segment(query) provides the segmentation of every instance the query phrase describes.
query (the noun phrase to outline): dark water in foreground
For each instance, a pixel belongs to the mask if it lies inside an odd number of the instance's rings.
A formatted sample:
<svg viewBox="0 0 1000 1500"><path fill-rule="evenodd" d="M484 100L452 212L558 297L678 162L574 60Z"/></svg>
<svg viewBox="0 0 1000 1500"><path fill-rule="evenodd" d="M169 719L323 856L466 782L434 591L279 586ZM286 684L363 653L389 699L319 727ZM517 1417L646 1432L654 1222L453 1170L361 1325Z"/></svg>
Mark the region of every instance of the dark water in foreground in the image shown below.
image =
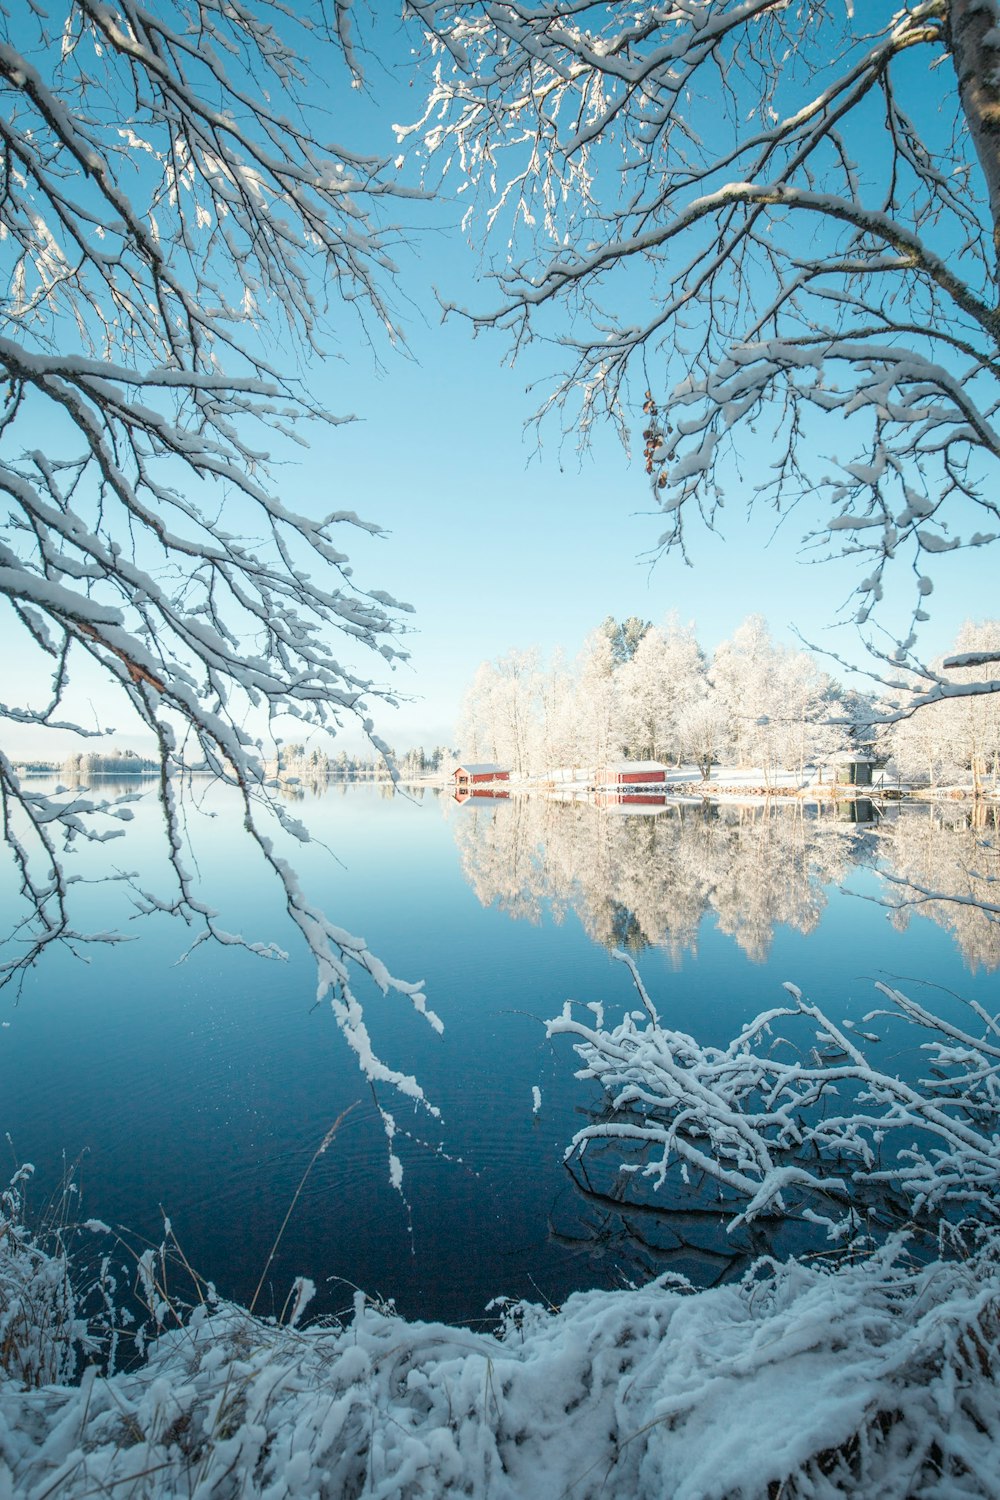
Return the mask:
<svg viewBox="0 0 1000 1500"><path fill-rule="evenodd" d="M870 827L783 809L662 810L637 817L580 804L513 802L456 807L447 794L389 798L372 786L303 793L296 811L337 858L311 846L299 860L307 890L403 977L426 979L428 1001L446 1025L439 1038L400 997L365 994L370 1030L383 1057L419 1078L442 1120L379 1094L411 1138L397 1136L405 1198L389 1185L385 1136L375 1100L325 1006L314 1005L314 972L221 791L198 794L213 823L192 817L193 838L207 894L235 928L289 947L288 963L263 962L240 951L201 947L179 965L186 935L165 918L129 920L122 888L87 887L91 921L126 921L133 943L90 951L88 964L55 953L28 979L18 1005L10 990L0 996L0 1126L51 1185L63 1156L82 1156L83 1212L159 1240L162 1205L190 1262L226 1294L249 1300L309 1159L338 1113L357 1104L310 1173L261 1295L261 1310L279 1310L294 1275L309 1275L321 1290L314 1311L346 1307L353 1285L394 1299L403 1314L474 1322L498 1293L561 1302L572 1289L641 1277L668 1264L706 1280L725 1270L709 1237L692 1251L682 1227L582 1196L562 1164L563 1150L594 1101L566 1042L547 1043L542 1022L568 999L606 1002L609 1021L634 1002L628 972L608 955L615 944L631 949L665 1020L720 1044L757 1011L779 1002L787 979L837 1015L859 1018L876 1003L874 979L930 981L997 1009L998 928L969 908L924 907L907 927L872 898L892 889L857 861L876 858L931 887L989 870L989 831L967 829L962 813L907 812ZM117 857L151 884L163 875L155 805L148 794Z"/></svg>

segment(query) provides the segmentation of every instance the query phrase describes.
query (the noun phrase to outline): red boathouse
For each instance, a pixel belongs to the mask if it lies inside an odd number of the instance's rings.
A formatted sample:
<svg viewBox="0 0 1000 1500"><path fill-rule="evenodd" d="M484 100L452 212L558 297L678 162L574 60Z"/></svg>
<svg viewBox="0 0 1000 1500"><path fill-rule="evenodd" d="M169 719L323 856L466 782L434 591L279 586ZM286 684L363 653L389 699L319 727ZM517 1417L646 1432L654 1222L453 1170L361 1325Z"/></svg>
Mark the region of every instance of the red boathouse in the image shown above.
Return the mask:
<svg viewBox="0 0 1000 1500"><path fill-rule="evenodd" d="M607 766L603 771L601 784L606 787L613 788L645 787L665 784L667 768L661 763L654 761L641 761L623 762Z"/></svg>
<svg viewBox="0 0 1000 1500"><path fill-rule="evenodd" d="M485 791L509 780L510 770L494 763L478 763L457 766L453 774L455 792L456 796L463 793L467 794L477 791Z"/></svg>

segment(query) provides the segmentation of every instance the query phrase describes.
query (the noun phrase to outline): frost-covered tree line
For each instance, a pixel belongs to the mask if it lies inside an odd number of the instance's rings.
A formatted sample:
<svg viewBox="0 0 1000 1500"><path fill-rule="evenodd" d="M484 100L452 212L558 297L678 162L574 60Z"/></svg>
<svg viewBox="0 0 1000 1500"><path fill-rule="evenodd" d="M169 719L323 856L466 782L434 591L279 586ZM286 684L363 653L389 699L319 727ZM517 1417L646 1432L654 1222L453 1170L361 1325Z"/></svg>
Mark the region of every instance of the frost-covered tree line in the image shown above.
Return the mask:
<svg viewBox="0 0 1000 1500"><path fill-rule="evenodd" d="M155 758L130 750L117 749L109 753L81 752L70 753L57 762L40 759L20 760L15 763L17 774L49 777L56 776L74 781L84 780L92 776L116 777L154 774L159 769L159 762Z"/></svg>
<svg viewBox="0 0 1000 1500"><path fill-rule="evenodd" d="M148 755L143 755L131 750L120 750L105 754L82 752L65 757L60 768L63 774L77 778L98 775L104 776L147 775L155 772L159 766L158 760Z"/></svg>
<svg viewBox="0 0 1000 1500"><path fill-rule="evenodd" d="M574 663L558 652L545 664L536 649L516 650L480 666L465 698L458 735L469 758L498 761L521 773L538 773L560 767L594 767L622 758L698 763L707 776L716 763L761 768L766 776L783 769L798 771L849 740L872 716L871 706L857 694L844 692L805 652L775 643L763 618L752 615L709 656L698 642L693 625L682 625L673 617L660 627L633 617L622 624L609 617L588 636ZM852 721L839 726L828 723L836 717Z"/></svg>
<svg viewBox="0 0 1000 1500"><path fill-rule="evenodd" d="M847 689L817 665L812 654L775 643L762 616L751 616L709 655L698 642L694 627L670 618L660 628L633 616L621 623L609 617L588 636L574 662L559 651L546 663L537 648L516 649L480 666L464 698L457 736L467 759L495 761L527 776L565 767L597 767L619 759L655 759L669 765L696 764L708 778L714 765L761 769L765 782L780 770L799 773L844 749L872 749L907 782L936 786L947 781L970 783L976 796L997 786L1000 769L1000 694L946 695L915 712L897 717L885 696ZM973 656L972 664L948 669L954 685L984 683L981 655L1000 650L1000 622L967 622L954 642L953 657Z"/></svg>
<svg viewBox="0 0 1000 1500"><path fill-rule="evenodd" d="M903 779L931 784L971 781L976 796L1000 787L1000 693L945 697L931 703L918 712L892 722L880 735ZM992 619L976 623L968 622L959 633L952 652L955 662L971 655L973 664L951 666L947 676L957 684L972 684L984 682L984 667L977 659L983 655L1000 653L1000 621ZM933 665L938 672L944 671L941 660Z"/></svg>
<svg viewBox="0 0 1000 1500"><path fill-rule="evenodd" d="M395 777L404 781L438 773L447 774L453 767L456 757L455 752L446 745L437 745L428 750L422 745L401 752L390 746L381 754L364 754L341 749L332 754L320 747L295 742L282 746L278 765L283 776L320 781L329 779L393 781Z"/></svg>

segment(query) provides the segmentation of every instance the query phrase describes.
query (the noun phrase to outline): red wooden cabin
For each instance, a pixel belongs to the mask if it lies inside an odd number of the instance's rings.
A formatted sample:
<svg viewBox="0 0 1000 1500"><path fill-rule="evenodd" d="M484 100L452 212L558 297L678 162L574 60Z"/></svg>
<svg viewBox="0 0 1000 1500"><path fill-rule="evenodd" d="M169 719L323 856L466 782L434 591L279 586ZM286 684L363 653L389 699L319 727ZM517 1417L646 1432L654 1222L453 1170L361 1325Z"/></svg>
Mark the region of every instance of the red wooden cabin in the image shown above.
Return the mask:
<svg viewBox="0 0 1000 1500"><path fill-rule="evenodd" d="M625 788L636 786L663 785L666 781L666 767L661 763L653 761L634 761L619 763L607 766L603 772L602 783L606 787Z"/></svg>
<svg viewBox="0 0 1000 1500"><path fill-rule="evenodd" d="M478 763L474 764L459 765L454 771L453 776L456 795L476 791L484 790L509 780L510 770L494 763Z"/></svg>

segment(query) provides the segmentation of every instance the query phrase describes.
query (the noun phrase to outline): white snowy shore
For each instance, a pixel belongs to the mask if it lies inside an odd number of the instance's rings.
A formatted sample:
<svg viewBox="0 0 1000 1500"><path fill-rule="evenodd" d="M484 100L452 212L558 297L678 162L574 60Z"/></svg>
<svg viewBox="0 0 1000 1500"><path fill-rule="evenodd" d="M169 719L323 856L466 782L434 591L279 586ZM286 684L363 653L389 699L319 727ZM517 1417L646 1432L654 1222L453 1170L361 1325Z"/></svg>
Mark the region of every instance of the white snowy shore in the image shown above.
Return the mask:
<svg viewBox="0 0 1000 1500"><path fill-rule="evenodd" d="M141 1369L105 1379L88 1369L80 1385L24 1390L10 1377L0 1379L0 1498L98 1495L226 1500L230 1497L434 1497L463 1494L481 1500L654 1500L708 1500L712 1497L878 1495L881 1500L994 1495L1000 1424L998 1361L1000 1270L997 1245L984 1242L966 1260L915 1267L898 1242L863 1262L826 1269L797 1262L760 1268L741 1285L691 1293L664 1279L634 1291L575 1293L558 1312L522 1305L507 1309L499 1337L402 1319L357 1297L353 1320L342 1326L301 1329L271 1325L228 1303L195 1311L186 1327L160 1336Z"/></svg>
<svg viewBox="0 0 1000 1500"><path fill-rule="evenodd" d="M600 767L563 767L531 774L513 774L502 784L509 795L542 796L559 800L592 800L603 793L613 793L627 804L632 797L663 796L669 802L761 804L772 799L796 800L807 805L856 798L932 801L972 800L977 794L971 776L932 785L902 777L894 766L877 772L871 786L838 783L830 767L807 766L800 771L715 765L707 779L699 768L688 764L665 769L664 783L612 787L605 782ZM454 789L453 777L442 772L400 777L400 784L409 787L423 786ZM993 803L999 795L995 784L980 787L979 800Z"/></svg>
<svg viewBox="0 0 1000 1500"><path fill-rule="evenodd" d="M503 1304L494 1334L405 1319L357 1294L350 1320L296 1327L312 1286L297 1281L284 1325L208 1296L186 1315L166 1291L171 1245L139 1254L134 1266L154 1339L140 1367L106 1375L87 1365L120 1336L113 1256L77 1288L71 1236L61 1220L43 1237L23 1221L24 1165L0 1199L0 1500L78 1500L97 1495L152 1500L356 1500L430 1500L459 1494L481 1500L818 1500L851 1495L880 1500L995 1500L1000 1439L1000 1218L997 1213L1000 1022L970 1002L981 1037L883 985L878 988L921 1037L928 1076L915 1085L870 1064L863 1049L879 1037L840 1026L787 984L788 1002L758 1017L725 1049L704 1046L662 1023L633 963L623 952L642 1005L609 1030L592 1006L585 1022L566 1011L549 1029L574 1035L584 1078L599 1078L616 1115L578 1132L572 1151L594 1135L639 1136L655 1149L642 1170L662 1178L669 1160L698 1166L737 1196L743 1219L782 1206L794 1186L820 1193L830 1245L850 1246L808 1260L760 1260L740 1283L698 1291L668 1275L634 1290L577 1292L560 1308ZM898 1222L922 1223L919 1242L898 1230L877 1249L861 1230L872 1187L896 1192ZM834 1054L774 1047L775 1029L790 1038L800 1029ZM88 1329L81 1310L97 1290L98 1318ZM628 1114L642 1096L642 1121ZM107 1232L93 1220L81 1232Z"/></svg>

